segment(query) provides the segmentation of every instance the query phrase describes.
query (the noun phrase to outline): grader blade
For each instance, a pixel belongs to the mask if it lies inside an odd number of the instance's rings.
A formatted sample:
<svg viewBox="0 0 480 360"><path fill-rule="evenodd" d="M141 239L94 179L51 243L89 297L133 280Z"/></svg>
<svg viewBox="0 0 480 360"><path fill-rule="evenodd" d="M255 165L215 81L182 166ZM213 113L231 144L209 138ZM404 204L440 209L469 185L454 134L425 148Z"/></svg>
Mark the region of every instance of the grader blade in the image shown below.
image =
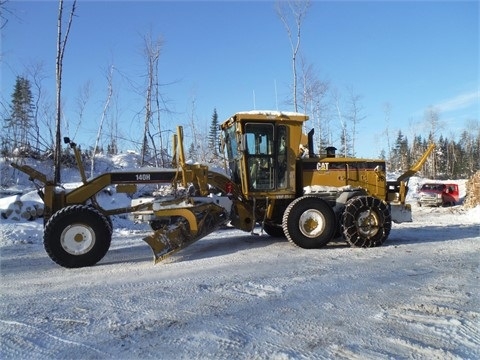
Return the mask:
<svg viewBox="0 0 480 360"><path fill-rule="evenodd" d="M167 225L155 231L152 235L148 236L143 239L150 247L153 251L155 264L163 260L178 251L190 245L214 231L228 220L225 209L213 203L201 203L203 204L182 208L164 209L155 211L155 215L164 217L167 216L173 217L178 220L173 224Z"/></svg>

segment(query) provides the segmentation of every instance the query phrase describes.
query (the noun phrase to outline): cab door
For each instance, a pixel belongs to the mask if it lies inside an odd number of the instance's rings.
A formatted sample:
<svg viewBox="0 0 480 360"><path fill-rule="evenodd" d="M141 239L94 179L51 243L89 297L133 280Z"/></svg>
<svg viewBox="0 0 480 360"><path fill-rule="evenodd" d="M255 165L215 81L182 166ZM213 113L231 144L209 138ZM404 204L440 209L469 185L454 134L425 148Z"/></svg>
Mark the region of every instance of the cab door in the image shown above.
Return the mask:
<svg viewBox="0 0 480 360"><path fill-rule="evenodd" d="M288 188L290 180L288 175L291 169L289 169L289 156L291 156L288 150L288 137L287 128L284 124L276 126L272 123L247 123L245 126L245 152L248 174L248 189L251 191L268 191Z"/></svg>
<svg viewBox="0 0 480 360"><path fill-rule="evenodd" d="M245 126L245 152L247 164L247 170L248 186L250 191L267 191L275 189L275 175L276 173L274 155L275 151L274 142L274 125L269 123L247 123Z"/></svg>

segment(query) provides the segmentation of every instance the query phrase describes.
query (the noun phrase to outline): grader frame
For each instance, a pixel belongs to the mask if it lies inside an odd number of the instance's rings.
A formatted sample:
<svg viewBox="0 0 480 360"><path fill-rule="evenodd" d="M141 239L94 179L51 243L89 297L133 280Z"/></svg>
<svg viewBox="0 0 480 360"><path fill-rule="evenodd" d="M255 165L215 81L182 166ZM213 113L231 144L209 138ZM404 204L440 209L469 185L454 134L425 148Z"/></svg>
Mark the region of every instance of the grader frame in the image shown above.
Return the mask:
<svg viewBox="0 0 480 360"><path fill-rule="evenodd" d="M222 142L227 155L226 175L209 170L206 165L186 163L182 127L178 127L173 140L173 167L169 169L142 168L131 171L112 171L87 180L79 148L68 137L64 140L73 149L83 184L70 191L48 179L45 175L28 166L12 163L13 167L27 174L36 185L45 205L44 216L44 246L52 260L63 267L78 267L94 265L104 257L110 245L113 230L111 216L130 212L137 220L149 220L154 232L143 239L153 250L155 263L198 240L229 221L237 229L253 232L257 223L268 235L285 237L292 243L303 248L317 248L325 245L335 237L342 236L350 245L368 247L381 245L388 237L392 222L411 221L411 208L405 201L408 188L406 180L419 170L433 149L429 147L418 163L395 181L386 181L385 162L381 160L336 157L331 151L323 156L314 155L311 131L308 136L302 133L303 123L309 118L304 114L269 111L264 112L255 111L237 113L221 124ZM138 202L132 206L108 210L101 207L95 196L107 186L115 185L117 192L135 193L138 184L172 184L173 189L192 187L193 194L175 192L173 199L161 198Z"/></svg>

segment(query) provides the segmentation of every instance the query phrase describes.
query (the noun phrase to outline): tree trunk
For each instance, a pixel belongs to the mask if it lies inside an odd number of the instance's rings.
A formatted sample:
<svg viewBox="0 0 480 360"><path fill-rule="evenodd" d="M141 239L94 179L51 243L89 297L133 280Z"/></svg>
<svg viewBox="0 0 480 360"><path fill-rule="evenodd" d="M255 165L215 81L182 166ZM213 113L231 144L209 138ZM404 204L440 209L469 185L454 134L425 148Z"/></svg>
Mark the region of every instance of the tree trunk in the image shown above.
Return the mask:
<svg viewBox="0 0 480 360"><path fill-rule="evenodd" d="M63 0L59 0L58 18L57 25L57 45L56 68L56 113L55 136L54 163L54 183L61 183L61 172L60 174L61 166L61 94L62 80L63 58L68 36L71 26L76 4L76 0L73 1L66 33L64 38L62 41L62 24Z"/></svg>

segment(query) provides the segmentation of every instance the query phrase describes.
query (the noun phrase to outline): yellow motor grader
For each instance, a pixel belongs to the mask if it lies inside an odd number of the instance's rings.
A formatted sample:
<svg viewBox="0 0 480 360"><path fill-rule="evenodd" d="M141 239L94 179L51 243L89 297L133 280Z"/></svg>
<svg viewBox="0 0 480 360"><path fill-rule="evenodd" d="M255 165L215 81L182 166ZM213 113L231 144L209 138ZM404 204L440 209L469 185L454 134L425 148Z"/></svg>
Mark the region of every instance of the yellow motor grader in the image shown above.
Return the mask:
<svg viewBox="0 0 480 360"><path fill-rule="evenodd" d="M79 149L68 138L64 139L74 151L83 184L69 191L29 166L12 163L13 167L25 172L36 185L44 202L44 246L51 259L62 267L73 268L94 265L104 257L110 246L113 231L110 216L129 212L137 221L149 221L153 233L143 239L153 250L155 263L205 236L228 222L235 228L252 233L257 226L268 235L287 238L291 243L306 249L322 247L335 238L342 236L349 245L360 247L372 247L382 245L389 235L393 223L412 221L410 205L405 203L408 178L419 171L433 149L432 144L416 164L395 181L387 181L384 160L337 157L333 147L329 147L323 155L315 155L313 147L313 130L307 135L301 131L308 116L298 113L271 111L249 111L235 114L220 125L222 147L226 156L224 173L212 171L205 165L188 163L185 158L182 127L178 127L173 142L173 165L172 169L140 168L129 171L112 171L87 180ZM134 199L130 207L106 210L99 205L96 196L108 186L115 185L117 192L135 193L139 184L171 184L174 190L170 196Z"/></svg>

